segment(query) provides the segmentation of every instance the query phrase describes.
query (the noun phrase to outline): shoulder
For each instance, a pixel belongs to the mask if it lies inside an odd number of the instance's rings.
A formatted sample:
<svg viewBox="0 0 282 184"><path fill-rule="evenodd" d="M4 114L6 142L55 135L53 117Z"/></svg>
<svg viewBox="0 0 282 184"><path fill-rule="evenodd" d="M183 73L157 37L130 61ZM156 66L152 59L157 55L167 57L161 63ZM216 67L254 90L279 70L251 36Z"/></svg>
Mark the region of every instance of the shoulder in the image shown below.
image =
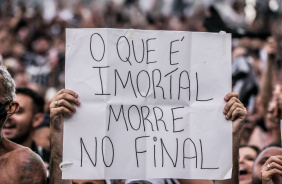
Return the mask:
<svg viewBox="0 0 282 184"><path fill-rule="evenodd" d="M17 173L19 183L25 184L45 184L47 176L46 175L46 170L43 162L39 155L38 155L28 148L24 147L22 147L15 150L14 151L14 157L13 161L15 166L16 166L15 170Z"/></svg>

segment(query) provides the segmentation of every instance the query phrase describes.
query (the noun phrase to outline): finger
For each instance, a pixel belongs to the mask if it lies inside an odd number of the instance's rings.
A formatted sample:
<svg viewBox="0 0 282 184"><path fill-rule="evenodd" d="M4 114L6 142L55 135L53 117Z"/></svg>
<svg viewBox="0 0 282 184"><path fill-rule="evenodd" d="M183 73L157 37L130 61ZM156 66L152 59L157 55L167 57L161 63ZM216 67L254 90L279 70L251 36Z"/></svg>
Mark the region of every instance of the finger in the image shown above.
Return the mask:
<svg viewBox="0 0 282 184"><path fill-rule="evenodd" d="M271 178L273 175L278 174L281 176L282 176L282 171L275 168L267 171L262 171L262 179L264 179Z"/></svg>
<svg viewBox="0 0 282 184"><path fill-rule="evenodd" d="M246 114L247 114L245 109L241 108L236 108L232 113L231 121L232 120L233 121L237 118L242 117L242 119L245 119L246 118Z"/></svg>
<svg viewBox="0 0 282 184"><path fill-rule="evenodd" d="M59 100L57 102L57 107L55 104L56 107L54 108L63 107L64 107L68 109L72 112L76 112L76 110L74 106L68 101L64 99Z"/></svg>
<svg viewBox="0 0 282 184"><path fill-rule="evenodd" d="M78 94L71 90L67 89L63 89L61 90L56 94L60 95L64 93L66 93L75 97L78 97Z"/></svg>
<svg viewBox="0 0 282 184"><path fill-rule="evenodd" d="M261 171L268 171L275 168L278 169L282 170L282 166L279 164L273 161L274 162L270 162L270 163L265 165L265 164L262 166ZM268 166L269 164L269 168Z"/></svg>
<svg viewBox="0 0 282 184"><path fill-rule="evenodd" d="M278 155L279 156L273 156L269 157L269 158L264 164L262 167L267 167L267 165L273 162L275 162L281 165L282 165L282 156Z"/></svg>
<svg viewBox="0 0 282 184"><path fill-rule="evenodd" d="M278 163L274 162L270 162L272 163L269 163L271 169L270 170L274 169L275 168L281 171L282 171L282 165ZM269 170L267 166L266 168Z"/></svg>
<svg viewBox="0 0 282 184"><path fill-rule="evenodd" d="M73 113L67 108L66 108L62 106L63 107L54 108L50 110L50 114L51 120L57 116L63 115L64 116L69 115L67 116L72 116Z"/></svg>
<svg viewBox="0 0 282 184"><path fill-rule="evenodd" d="M56 107L55 103L56 101L65 100L69 102L69 103L73 103L79 106L80 104L79 100L75 97L67 93L63 93L57 96L52 99L50 104L50 108L54 108Z"/></svg>
<svg viewBox="0 0 282 184"><path fill-rule="evenodd" d="M228 102L226 104L224 108L223 113L226 115L233 104L234 103L236 102L241 103L239 99L235 97L231 97L233 98L230 98Z"/></svg>
<svg viewBox="0 0 282 184"><path fill-rule="evenodd" d="M52 97L51 101L55 101L61 98L63 94L64 95L65 93L65 95L69 95L74 97L75 98L79 97L77 96L79 95L74 92L70 90L64 89L61 90Z"/></svg>
<svg viewBox="0 0 282 184"><path fill-rule="evenodd" d="M64 99L70 101L68 102L73 103L79 106L80 104L79 100L77 99L78 98L68 93L63 93L58 96L58 101L60 99Z"/></svg>
<svg viewBox="0 0 282 184"><path fill-rule="evenodd" d="M278 155L277 156L273 156L269 157L267 161L265 162L263 166L267 166L267 164L270 164L272 162L276 162L282 165L282 156Z"/></svg>
<svg viewBox="0 0 282 184"><path fill-rule="evenodd" d="M225 117L227 118L225 119L229 119L232 115L232 114L236 108L242 108L242 105L240 103L236 102L234 102L227 113Z"/></svg>
<svg viewBox="0 0 282 184"><path fill-rule="evenodd" d="M238 93L232 92L228 93L224 98L225 101L227 101L233 97L238 98L239 98L239 97Z"/></svg>

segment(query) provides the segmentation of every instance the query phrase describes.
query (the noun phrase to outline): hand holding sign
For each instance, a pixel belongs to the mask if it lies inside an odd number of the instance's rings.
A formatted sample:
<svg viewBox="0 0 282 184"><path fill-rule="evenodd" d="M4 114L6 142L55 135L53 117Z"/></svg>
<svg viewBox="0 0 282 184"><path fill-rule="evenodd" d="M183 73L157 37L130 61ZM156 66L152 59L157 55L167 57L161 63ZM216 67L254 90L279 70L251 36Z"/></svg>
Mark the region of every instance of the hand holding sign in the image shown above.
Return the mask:
<svg viewBox="0 0 282 184"><path fill-rule="evenodd" d="M69 184L73 183L69 180L62 180L62 174L59 165L62 161L63 133L63 123L64 117L68 116L72 116L72 114L76 111L74 105L78 106L81 104L80 103L77 99L78 95L72 91L67 89L63 89L60 91L51 99L49 109L50 107L50 128L51 148L50 173L50 177L51 183Z"/></svg>
<svg viewBox="0 0 282 184"><path fill-rule="evenodd" d="M74 92L70 90L66 89L63 89L60 91L51 99L50 104L50 118L52 123L52 127L60 132L64 129L62 128L63 124L63 118L66 116L71 116L76 110L74 106L74 105L79 106L80 104L79 100L77 99L78 97L78 95Z"/></svg>
<svg viewBox="0 0 282 184"><path fill-rule="evenodd" d="M244 124L245 120L247 116L247 110L238 98L239 97L237 93L231 92L232 93L228 93L224 98L225 101L227 101L227 103L224 108L223 113L225 114L225 118L227 119L231 119L233 123L232 126L233 133L234 135L238 135Z"/></svg>

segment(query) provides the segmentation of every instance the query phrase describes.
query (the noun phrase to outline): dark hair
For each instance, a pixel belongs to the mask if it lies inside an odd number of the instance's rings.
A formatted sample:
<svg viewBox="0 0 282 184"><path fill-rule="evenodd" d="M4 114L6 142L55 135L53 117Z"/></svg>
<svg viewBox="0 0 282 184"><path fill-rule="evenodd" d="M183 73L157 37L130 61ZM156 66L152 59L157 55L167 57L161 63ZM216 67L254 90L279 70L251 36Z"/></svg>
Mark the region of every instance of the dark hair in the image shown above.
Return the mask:
<svg viewBox="0 0 282 184"><path fill-rule="evenodd" d="M128 184L153 184L151 182L144 180L135 180L137 181L132 181Z"/></svg>
<svg viewBox="0 0 282 184"><path fill-rule="evenodd" d="M257 146L251 145L240 145L239 149L240 148L244 148L245 147L253 149L257 154L257 157L259 155L260 151L260 150Z"/></svg>
<svg viewBox="0 0 282 184"><path fill-rule="evenodd" d="M34 91L29 88L16 88L16 94L20 94L25 95L31 98L33 103L32 106L33 104L33 111L34 115L36 113L43 113L44 111L44 102L45 104L43 97L38 94L38 93Z"/></svg>
<svg viewBox="0 0 282 184"><path fill-rule="evenodd" d="M33 40L43 39L48 41L49 42L53 41L52 40L51 36L44 32L36 32L38 33L33 36Z"/></svg>

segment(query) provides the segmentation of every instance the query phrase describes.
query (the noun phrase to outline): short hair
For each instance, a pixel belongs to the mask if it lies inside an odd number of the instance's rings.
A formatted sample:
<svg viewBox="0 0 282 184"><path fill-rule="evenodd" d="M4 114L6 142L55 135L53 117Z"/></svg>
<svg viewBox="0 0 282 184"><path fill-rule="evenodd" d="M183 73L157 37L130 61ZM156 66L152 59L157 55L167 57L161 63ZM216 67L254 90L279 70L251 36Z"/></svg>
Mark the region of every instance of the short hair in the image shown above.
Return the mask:
<svg viewBox="0 0 282 184"><path fill-rule="evenodd" d="M15 92L15 83L13 79L5 66L1 65L0 68L0 73L2 76L2 83L5 89L5 94L2 95L4 95L5 103L10 102L12 102L14 99L16 95Z"/></svg>
<svg viewBox="0 0 282 184"><path fill-rule="evenodd" d="M260 150L257 146L251 145L240 145L239 149L240 148L245 148L245 147L253 149L256 153L257 155L258 156L260 152Z"/></svg>
<svg viewBox="0 0 282 184"><path fill-rule="evenodd" d="M44 105L45 103L43 97L38 94L38 93L33 90L29 89L31 88L21 87L23 88L16 88L16 94L20 94L25 95L31 98L33 103L32 105L33 107L33 111L34 115L36 113L43 113L44 111Z"/></svg>

